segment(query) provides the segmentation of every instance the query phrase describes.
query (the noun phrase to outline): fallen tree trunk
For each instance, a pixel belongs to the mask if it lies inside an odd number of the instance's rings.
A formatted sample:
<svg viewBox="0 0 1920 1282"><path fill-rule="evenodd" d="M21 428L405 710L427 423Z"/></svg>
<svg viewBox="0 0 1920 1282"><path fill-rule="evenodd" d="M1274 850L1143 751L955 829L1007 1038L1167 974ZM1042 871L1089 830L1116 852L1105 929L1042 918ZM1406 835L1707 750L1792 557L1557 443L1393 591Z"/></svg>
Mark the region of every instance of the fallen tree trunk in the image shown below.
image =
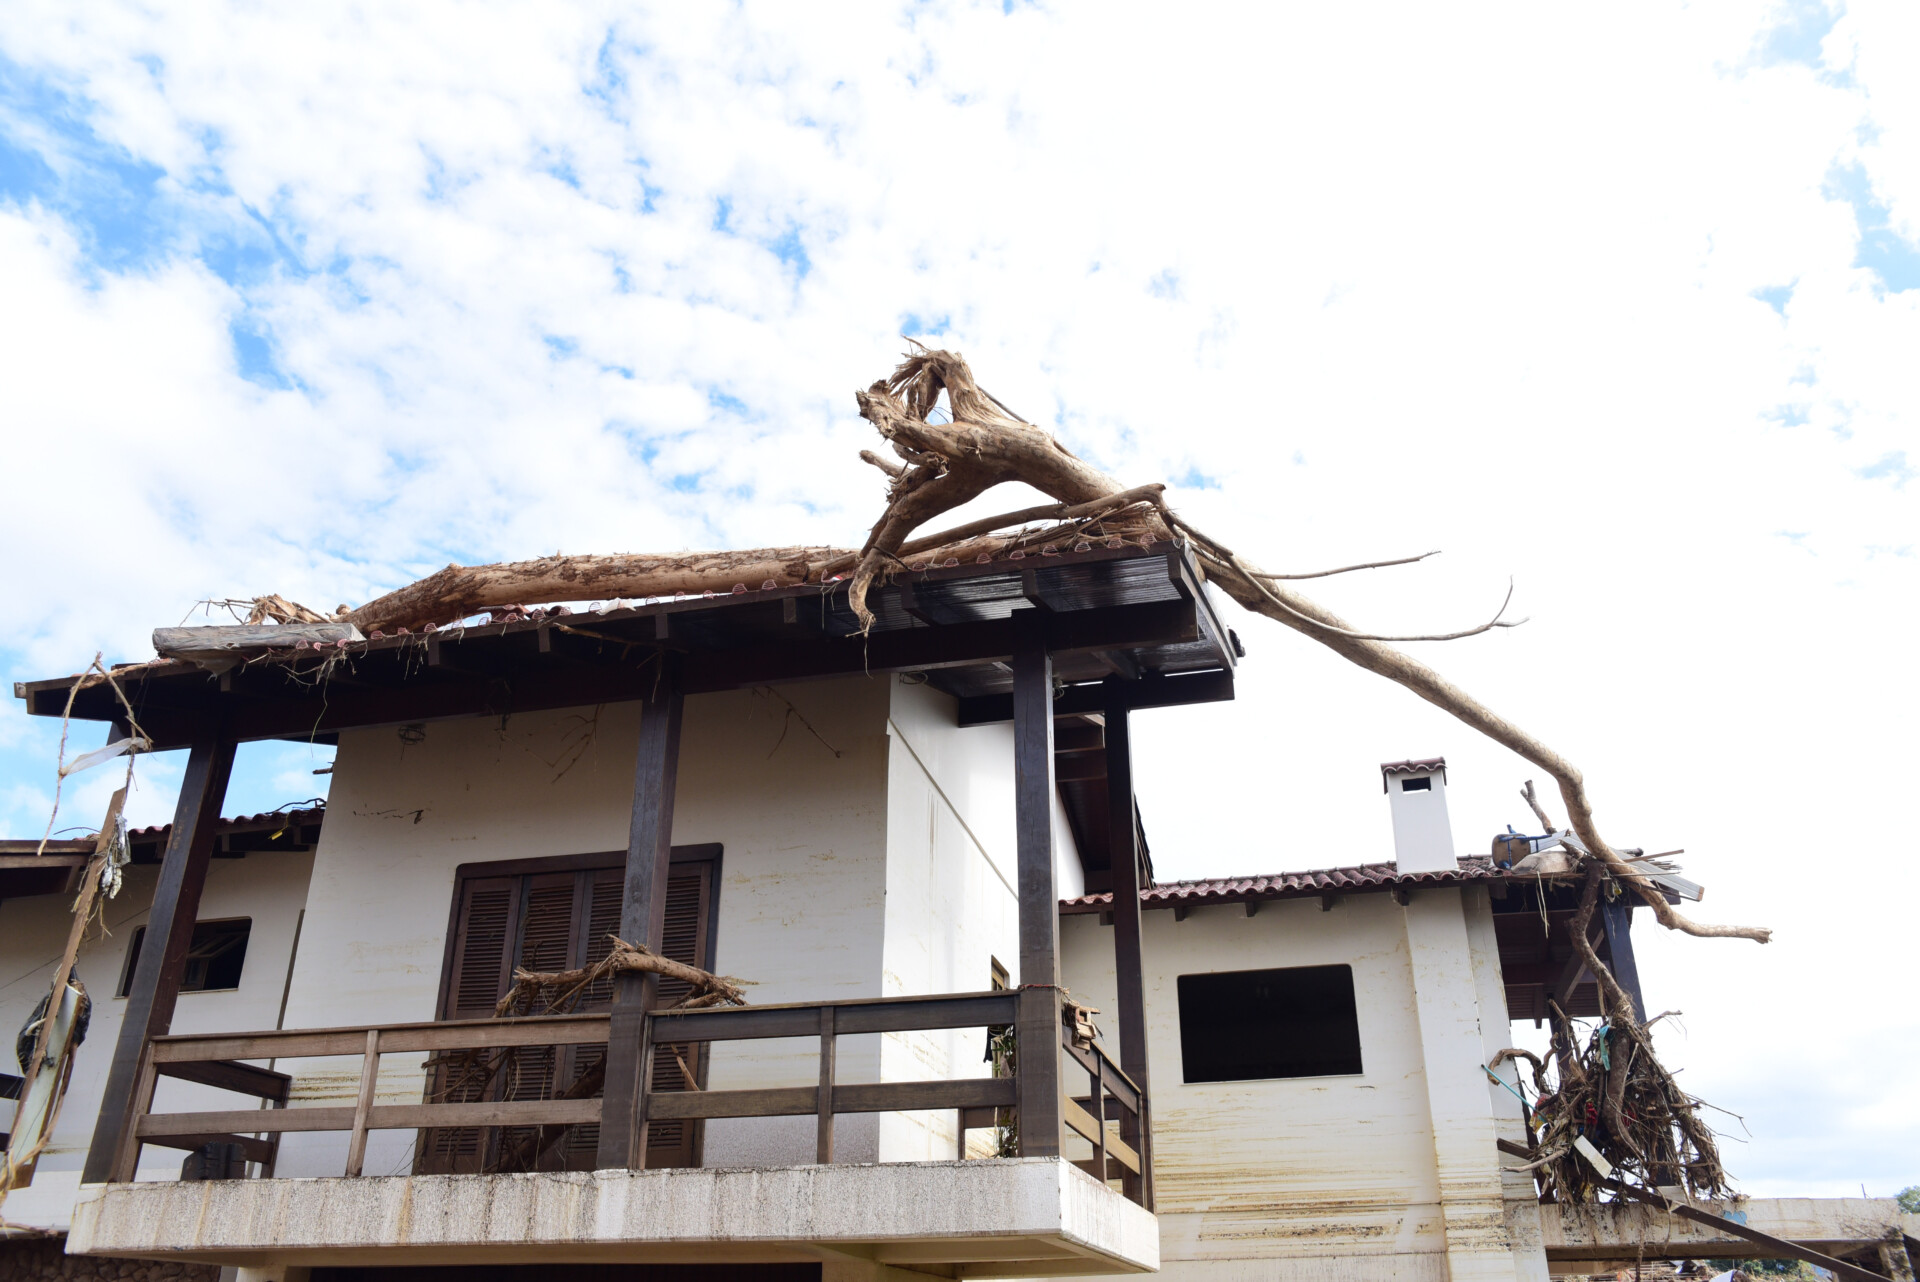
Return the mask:
<svg viewBox="0 0 1920 1282"><path fill-rule="evenodd" d="M859 409L902 460L901 466L864 452L890 479L887 504L859 551L813 547L650 555L558 557L481 567L452 566L342 616L366 632L439 625L482 609L520 604L726 592L822 582L849 571L851 607L864 623L872 623L865 596L872 584L919 555L931 563L996 554L1016 544L1122 523L1132 535L1189 536L1208 578L1239 604L1304 634L1357 665L1402 686L1553 775L1584 853L1646 902L1662 925L1698 936L1769 940L1767 928L1697 924L1674 910L1658 886L1614 851L1597 829L1583 775L1571 762L1383 638L1363 633L1197 529L1167 508L1159 486L1128 488L1076 457L1049 433L1016 417L979 386L958 354L918 348L885 379L856 394ZM1023 482L1058 501L914 540L911 535L929 521L1005 482ZM1039 531L994 534L1006 526L1036 520L1051 522ZM1449 639L1510 624L1496 620L1466 632L1405 640ZM276 598L264 598L279 613L313 613ZM928 421L944 394L952 422Z"/></svg>
<svg viewBox="0 0 1920 1282"><path fill-rule="evenodd" d="M750 590L804 584L813 565L841 551L833 548L791 547L732 552L693 552L663 555L605 555L555 556L532 561L469 567L450 565L432 575L352 610L343 618L368 633L439 626L484 609L523 604L655 596L725 594L742 585Z"/></svg>

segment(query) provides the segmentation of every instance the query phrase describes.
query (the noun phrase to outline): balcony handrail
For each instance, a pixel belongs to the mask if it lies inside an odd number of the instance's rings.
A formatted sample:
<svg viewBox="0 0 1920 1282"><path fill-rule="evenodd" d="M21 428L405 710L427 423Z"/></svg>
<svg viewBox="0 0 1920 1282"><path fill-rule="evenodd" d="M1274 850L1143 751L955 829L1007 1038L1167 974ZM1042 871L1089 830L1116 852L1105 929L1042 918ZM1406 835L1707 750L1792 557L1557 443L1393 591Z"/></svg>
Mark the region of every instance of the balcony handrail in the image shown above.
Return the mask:
<svg viewBox="0 0 1920 1282"><path fill-rule="evenodd" d="M374 1095L380 1056L398 1053L504 1049L527 1046L604 1045L610 1036L609 1013L592 1013L233 1033L168 1034L148 1040L132 1102L134 1115L113 1172L116 1183L132 1180L143 1143L191 1149L213 1142L237 1143L270 1173L281 1133L345 1130L350 1134L346 1174L360 1175L370 1130L591 1125L602 1122L602 1100L596 1098L375 1104ZM650 1012L644 1026L642 1086L636 1105L637 1121L816 1115L818 1122L817 1160L832 1161L833 1116L844 1113L956 1110L962 1130L998 1124L1020 1102L1018 1068L1009 1076L849 1084L834 1081L835 1048L839 1036L1016 1025L1022 996L1014 990ZM795 1036L821 1037L819 1085L713 1091L652 1091L652 1047ZM1144 1126L1143 1094L1098 1045L1081 1049L1067 1035L1068 1052L1094 1080L1094 1112L1064 1099L1067 1125L1095 1145L1096 1159L1084 1165L1117 1176L1128 1190L1136 1189L1144 1160L1125 1135ZM289 1108L290 1076L240 1061L357 1055L364 1057L354 1105ZM167 1114L151 1112L157 1078L169 1076L257 1096L271 1107ZM1122 1139L1107 1134L1108 1102L1120 1115Z"/></svg>

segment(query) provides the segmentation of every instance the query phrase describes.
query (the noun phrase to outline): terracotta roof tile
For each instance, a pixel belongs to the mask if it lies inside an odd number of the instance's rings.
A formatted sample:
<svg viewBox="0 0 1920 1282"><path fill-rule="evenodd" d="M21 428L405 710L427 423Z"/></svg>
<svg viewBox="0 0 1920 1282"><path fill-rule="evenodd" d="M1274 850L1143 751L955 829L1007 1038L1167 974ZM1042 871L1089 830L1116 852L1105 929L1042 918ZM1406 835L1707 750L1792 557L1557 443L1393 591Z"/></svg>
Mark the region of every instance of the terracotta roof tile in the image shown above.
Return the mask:
<svg viewBox="0 0 1920 1282"><path fill-rule="evenodd" d="M1456 885L1509 879L1511 872L1493 867L1486 856L1472 856L1461 859L1456 871L1401 873L1394 863L1376 863L1281 874L1161 883L1140 891L1143 908L1235 903L1256 900L1308 897L1332 893L1367 893L1422 886ZM1099 893L1061 901L1062 911L1069 914L1101 911L1111 907L1111 893Z"/></svg>

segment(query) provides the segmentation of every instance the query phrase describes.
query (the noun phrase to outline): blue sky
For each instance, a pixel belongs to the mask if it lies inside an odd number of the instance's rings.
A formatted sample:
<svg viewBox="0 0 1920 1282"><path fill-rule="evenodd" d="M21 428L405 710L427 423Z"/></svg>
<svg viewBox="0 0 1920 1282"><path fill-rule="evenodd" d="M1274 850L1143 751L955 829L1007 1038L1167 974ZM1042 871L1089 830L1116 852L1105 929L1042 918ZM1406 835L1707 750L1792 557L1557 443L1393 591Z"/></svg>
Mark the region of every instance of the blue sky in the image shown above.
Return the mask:
<svg viewBox="0 0 1920 1282"><path fill-rule="evenodd" d="M193 616L198 601L276 591L322 608L358 602L444 564L570 552L859 540L881 496L851 394L888 368L906 332L963 350L995 392L1129 483L1165 478L1196 518L1275 567L1305 569L1445 547L1432 563L1323 590L1342 613L1396 630L1478 616L1513 574L1528 628L1436 652L1438 664L1581 762L1622 841L1687 847L1713 919L1765 921L1781 933L1768 949L1657 937L1645 945L1652 1000L1690 1013L1672 1054L1756 1131L1733 1161L1753 1191L1832 1192L1913 1184L1920 1028L1849 988L1853 976L1906 972L1899 891L1915 889L1916 841L1874 797L1920 705L1904 644L1915 623L1920 307L1920 96L1898 4L1625 5L1603 27L1522 6L1443 16L1411 5L1390 25L1341 11L1188 15L1180 32L1078 6L870 5L859 21L816 23L778 6L611 13L590 8L325 14L22 5L0 32L0 426L14 483L0 553L10 617L0 661L12 681L145 656L149 629ZM1462 849L1512 821L1523 765L1276 629L1249 620L1247 689L1233 708L1177 714L1142 742L1157 865L1169 876L1324 866L1386 841L1373 762L1446 752ZM0 816L14 836L47 824L57 730L0 707ZM228 810L255 811L324 793L326 750L257 744L244 752ZM1793 1055L1753 1041L1775 994L1816 1014ZM136 819L165 819L179 763L143 761ZM1806 892L1809 862L1885 891L1845 907ZM58 825L89 823L105 781L71 787ZM1256 819L1227 796L1275 799Z"/></svg>

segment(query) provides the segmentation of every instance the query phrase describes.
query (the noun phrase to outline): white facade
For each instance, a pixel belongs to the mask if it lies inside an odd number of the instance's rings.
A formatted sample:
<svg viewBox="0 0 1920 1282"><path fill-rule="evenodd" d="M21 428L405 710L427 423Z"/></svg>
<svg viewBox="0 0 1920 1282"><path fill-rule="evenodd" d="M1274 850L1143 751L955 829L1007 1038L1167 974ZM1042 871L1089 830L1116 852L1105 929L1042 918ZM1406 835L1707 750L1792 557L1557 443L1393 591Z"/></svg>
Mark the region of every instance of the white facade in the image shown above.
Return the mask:
<svg viewBox="0 0 1920 1282"><path fill-rule="evenodd" d="M65 1228L79 1182L126 1003L118 995L135 931L146 924L158 869L134 865L119 896L107 903L104 920L109 933L84 944L74 967L93 1000L91 1023L48 1149L41 1155L32 1186L8 1195L3 1212L10 1221L39 1227ZM256 852L244 858L211 860L198 919L250 918L248 952L237 990L180 993L173 1027L182 1033L274 1028L287 987L289 961L300 929L313 855ZM64 894L0 900L0 1028L7 1030L6 1055L12 1058L12 1036L47 992L72 923ZM156 1107L179 1111L231 1107L232 1095L168 1079L156 1093ZM140 1179L177 1179L184 1153L151 1147L143 1154Z"/></svg>
<svg viewBox="0 0 1920 1282"><path fill-rule="evenodd" d="M1418 889L1405 907L1383 893L1265 903L1253 917L1240 905L1145 913L1144 944L1160 1261L1172 1277L1233 1282L1259 1277L1539 1282L1546 1270L1529 1180L1502 1177L1494 1137L1520 1138L1513 1099L1479 1069L1506 1041L1506 1014L1485 888ZM750 982L755 1004L978 991L992 986L997 962L1019 984L1011 726L958 727L950 696L892 676L690 697L685 705L673 842L721 845L714 966ZM214 862L199 917L252 916L253 938L239 992L182 995L175 1031L268 1029L303 1028L403 1023L436 1018L457 869L463 865L625 849L640 709L615 706L428 724L423 737L386 728L343 733L319 847L311 856L263 855ZM1181 974L1332 964L1353 967L1364 1069L1356 1076L1186 1085L1182 1080L1177 980ZM118 1023L110 1000L96 1017L53 1150L32 1189L7 1203L15 1220L65 1227ZM987 1075L979 1029L841 1038L836 1078L845 1084ZM937 1164L959 1156L954 1114L843 1115L836 1128L838 1161ZM58 901L48 897L0 904L0 965L19 977L0 996L15 1027L43 988L67 921ZM802 1117L707 1122L701 1160L707 1168L802 1166L813 1161L813 1120ZM809 1085L818 1073L814 1040L717 1044L707 1079L712 1089ZM1062 977L1077 999L1100 1008L1110 1050L1117 1051L1112 936L1094 914L1062 920ZM358 1085L358 1057L277 1064L295 1076L294 1107L351 1103ZM277 1175L331 1177L341 1172L347 1136L322 1131L284 1137ZM364 1195L411 1170L414 1132L373 1132ZM425 1081L419 1054L382 1057L379 1102L418 1102ZM84 953L80 970L99 997L117 981L130 920L115 920L116 937ZM1085 889L1067 823L1055 802L1056 875L1062 899ZM166 1081L156 1108L232 1107L232 1097ZM149 1147L141 1179L174 1179L180 1154ZM140 868L120 905L144 904L153 871ZM266 1191L222 1187L203 1196L256 1201Z"/></svg>
<svg viewBox="0 0 1920 1282"><path fill-rule="evenodd" d="M1530 1179L1504 1190L1495 1138L1522 1139L1516 1099L1488 1081L1480 1066L1508 1041L1490 904L1484 887L1415 889L1405 908L1383 893L1344 896L1323 912L1319 898L1264 902L1250 918L1241 904L1196 907L1179 921L1169 909L1143 913L1143 947L1157 1203L1164 1273L1173 1279L1236 1282L1253 1278L1539 1281L1547 1275ZM1184 1081L1177 977L1189 973L1351 965L1364 1071L1350 1076L1188 1084ZM1076 997L1109 1012L1115 1009L1111 932L1094 913L1063 921L1063 972Z"/></svg>

